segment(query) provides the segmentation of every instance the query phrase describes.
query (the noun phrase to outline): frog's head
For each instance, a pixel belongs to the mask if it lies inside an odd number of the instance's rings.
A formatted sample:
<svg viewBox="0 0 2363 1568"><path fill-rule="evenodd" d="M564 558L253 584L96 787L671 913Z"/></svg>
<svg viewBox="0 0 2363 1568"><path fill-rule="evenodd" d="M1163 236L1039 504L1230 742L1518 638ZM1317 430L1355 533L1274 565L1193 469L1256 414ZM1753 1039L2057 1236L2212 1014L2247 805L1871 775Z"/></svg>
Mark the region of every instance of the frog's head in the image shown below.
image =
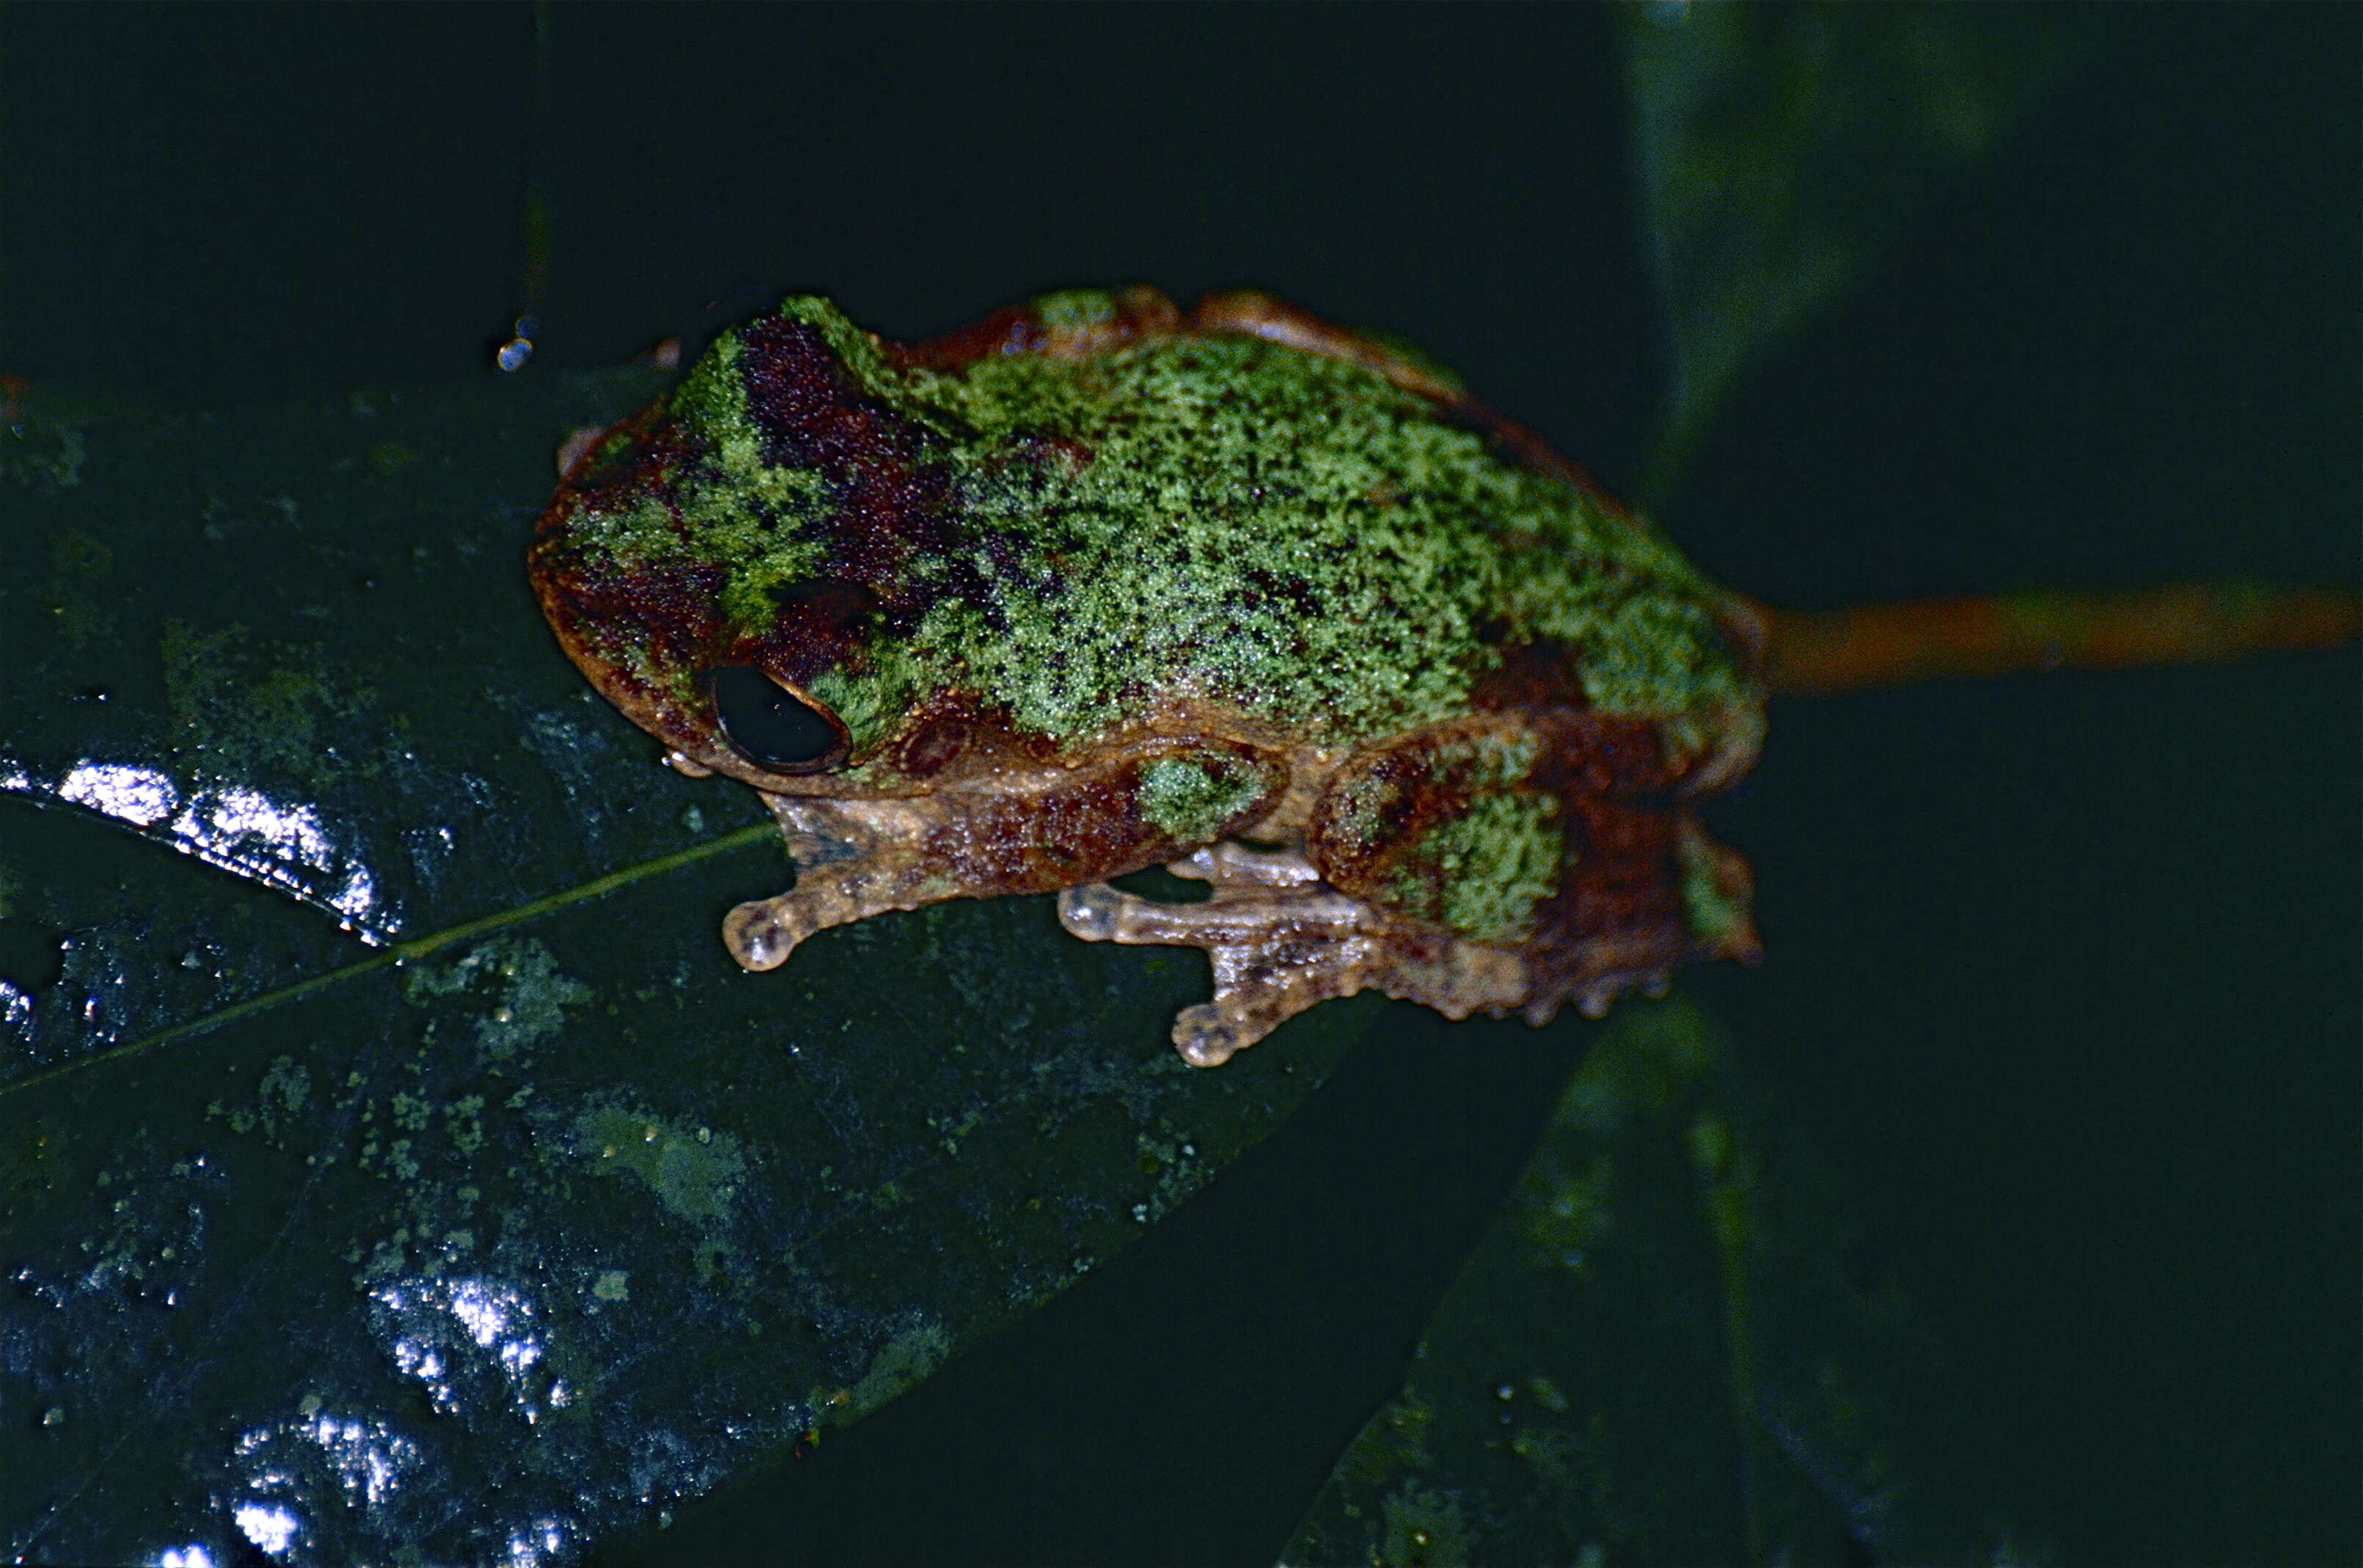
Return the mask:
<svg viewBox="0 0 2363 1568"><path fill-rule="evenodd" d="M960 695L908 652L906 630L945 591L928 592L947 506L940 432L905 399L877 343L822 301L791 301L785 308L722 336L663 401L592 439L574 459L540 521L529 564L535 589L563 647L603 695L684 760L782 794L861 793L911 787L959 751Z"/></svg>

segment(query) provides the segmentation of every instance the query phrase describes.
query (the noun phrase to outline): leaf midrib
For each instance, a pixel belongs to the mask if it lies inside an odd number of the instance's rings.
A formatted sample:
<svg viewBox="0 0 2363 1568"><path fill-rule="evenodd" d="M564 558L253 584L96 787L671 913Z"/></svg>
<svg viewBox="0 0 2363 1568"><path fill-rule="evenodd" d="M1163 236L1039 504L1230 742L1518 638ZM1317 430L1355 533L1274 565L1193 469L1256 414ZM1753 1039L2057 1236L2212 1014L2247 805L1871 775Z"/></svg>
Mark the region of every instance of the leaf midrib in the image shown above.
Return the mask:
<svg viewBox="0 0 2363 1568"><path fill-rule="evenodd" d="M0 1099L102 1064L127 1060L313 994L383 970L417 962L449 946L605 895L631 884L723 853L777 840L777 828L768 822L751 824L667 854L638 862L573 885L434 932L389 944L359 960L227 1005L138 1039L118 1043L0 1084Z"/></svg>

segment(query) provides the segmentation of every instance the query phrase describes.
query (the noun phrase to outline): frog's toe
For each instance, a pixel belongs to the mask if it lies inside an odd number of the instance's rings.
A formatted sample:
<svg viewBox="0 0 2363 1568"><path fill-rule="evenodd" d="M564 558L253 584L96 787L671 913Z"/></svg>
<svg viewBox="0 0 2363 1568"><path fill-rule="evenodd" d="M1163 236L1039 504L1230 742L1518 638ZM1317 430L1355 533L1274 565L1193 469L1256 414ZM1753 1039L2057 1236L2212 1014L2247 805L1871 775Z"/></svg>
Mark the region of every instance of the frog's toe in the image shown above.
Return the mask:
<svg viewBox="0 0 2363 1568"><path fill-rule="evenodd" d="M1217 889L1311 889L1321 877L1301 849L1255 850L1230 840L1200 849L1167 866L1168 871L1179 877L1213 884Z"/></svg>
<svg viewBox="0 0 2363 1568"><path fill-rule="evenodd" d="M1372 984L1363 943L1345 941L1305 947L1292 944L1284 960L1270 946L1225 945L1208 947L1215 981L1214 1001L1183 1008L1176 1018L1171 1038L1182 1057L1194 1067L1220 1066L1237 1051L1256 1043L1290 1018L1322 1001L1352 995Z"/></svg>
<svg viewBox="0 0 2363 1568"><path fill-rule="evenodd" d="M1062 889L1058 895L1057 907L1061 925L1070 934L1088 941L1118 940L1126 895L1104 883L1095 883Z"/></svg>
<svg viewBox="0 0 2363 1568"><path fill-rule="evenodd" d="M785 962L797 944L816 928L802 909L793 903L793 894L739 905L724 918L723 936L727 950L742 967L752 972L771 971Z"/></svg>
<svg viewBox="0 0 2363 1568"><path fill-rule="evenodd" d="M1182 1009L1176 1017L1171 1036L1178 1051L1190 1065L1204 1068L1222 1065L1244 1044L1252 1042L1239 1039L1237 1029L1225 1018L1219 1006L1201 1003Z"/></svg>

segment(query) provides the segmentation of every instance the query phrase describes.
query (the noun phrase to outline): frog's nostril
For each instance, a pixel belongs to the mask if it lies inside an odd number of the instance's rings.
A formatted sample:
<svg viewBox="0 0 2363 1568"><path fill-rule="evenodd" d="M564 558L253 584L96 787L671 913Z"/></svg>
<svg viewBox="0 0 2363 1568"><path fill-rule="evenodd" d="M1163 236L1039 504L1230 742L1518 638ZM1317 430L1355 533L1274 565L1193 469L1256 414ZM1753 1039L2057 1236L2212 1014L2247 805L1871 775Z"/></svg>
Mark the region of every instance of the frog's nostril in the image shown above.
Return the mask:
<svg viewBox="0 0 2363 1568"><path fill-rule="evenodd" d="M841 748L842 731L826 709L781 686L760 669L738 664L715 669L708 677L717 721L727 741L747 761L759 768L783 773L810 772L833 761Z"/></svg>

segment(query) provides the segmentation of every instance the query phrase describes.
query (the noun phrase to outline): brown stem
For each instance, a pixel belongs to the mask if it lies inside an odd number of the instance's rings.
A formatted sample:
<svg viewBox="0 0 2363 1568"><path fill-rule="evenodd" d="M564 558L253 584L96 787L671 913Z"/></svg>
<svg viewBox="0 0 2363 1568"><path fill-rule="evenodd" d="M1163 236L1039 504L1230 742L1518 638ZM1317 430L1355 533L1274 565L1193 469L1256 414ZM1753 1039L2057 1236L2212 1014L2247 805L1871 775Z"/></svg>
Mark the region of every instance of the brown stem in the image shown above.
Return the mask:
<svg viewBox="0 0 2363 1568"><path fill-rule="evenodd" d="M1991 597L1918 601L1803 613L1760 608L1768 631L1768 678L1773 691L1789 694L1831 694L1949 675L1983 675L2068 666L2103 668L2216 661L2258 651L2329 648L2355 639L2363 627L2363 597L2354 590L2273 590L2250 583L2185 584L2107 596L2041 592Z"/></svg>

